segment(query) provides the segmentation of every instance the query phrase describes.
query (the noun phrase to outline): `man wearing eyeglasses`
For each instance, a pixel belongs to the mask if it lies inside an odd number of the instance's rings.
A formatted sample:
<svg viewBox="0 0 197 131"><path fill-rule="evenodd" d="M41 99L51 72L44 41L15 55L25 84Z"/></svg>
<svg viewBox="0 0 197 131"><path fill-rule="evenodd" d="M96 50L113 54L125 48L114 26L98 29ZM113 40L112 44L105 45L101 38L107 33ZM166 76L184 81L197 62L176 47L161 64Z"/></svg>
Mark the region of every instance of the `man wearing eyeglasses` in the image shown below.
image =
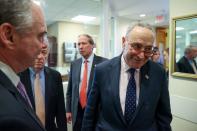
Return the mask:
<svg viewBox="0 0 197 131"><path fill-rule="evenodd" d="M84 116L82 127L82 131L171 131L171 127L170 124L172 119L172 115L171 113L169 95L165 70L160 66L150 60L151 55L152 56L154 37L155 36L152 29L149 25L141 24L137 24L127 30L126 36L122 38L123 46L123 51L121 55L103 63L99 65L95 68L95 75L93 85L90 93L88 99L88 101ZM96 109L99 107L99 110Z"/></svg>

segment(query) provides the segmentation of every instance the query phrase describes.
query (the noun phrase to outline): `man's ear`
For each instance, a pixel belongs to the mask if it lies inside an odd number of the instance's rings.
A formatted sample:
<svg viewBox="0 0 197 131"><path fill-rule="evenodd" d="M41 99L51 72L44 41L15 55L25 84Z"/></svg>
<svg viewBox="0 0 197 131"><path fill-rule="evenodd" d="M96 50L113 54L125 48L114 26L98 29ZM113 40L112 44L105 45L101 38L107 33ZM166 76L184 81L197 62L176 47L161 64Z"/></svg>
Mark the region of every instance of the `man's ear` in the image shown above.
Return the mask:
<svg viewBox="0 0 197 131"><path fill-rule="evenodd" d="M122 45L123 49L125 46L126 38L124 37L122 37Z"/></svg>
<svg viewBox="0 0 197 131"><path fill-rule="evenodd" d="M0 41L1 45L0 46L2 47L6 47L10 48L11 46L12 44L13 46L13 26L11 24L7 23L4 23L0 25Z"/></svg>

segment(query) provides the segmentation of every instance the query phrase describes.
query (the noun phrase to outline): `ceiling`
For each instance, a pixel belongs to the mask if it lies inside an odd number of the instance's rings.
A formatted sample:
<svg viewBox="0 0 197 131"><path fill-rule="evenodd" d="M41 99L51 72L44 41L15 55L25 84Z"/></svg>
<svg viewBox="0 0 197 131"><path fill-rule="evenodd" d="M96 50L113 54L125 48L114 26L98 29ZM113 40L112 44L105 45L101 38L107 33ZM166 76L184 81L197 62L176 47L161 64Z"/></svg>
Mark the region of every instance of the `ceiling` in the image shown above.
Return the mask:
<svg viewBox="0 0 197 131"><path fill-rule="evenodd" d="M111 9L113 17L114 16L119 17L131 20L132 21L144 21L152 25L157 26L168 26L169 24L169 0L107 0ZM57 21L68 21L72 22L71 18L78 15L85 15L92 16L96 17L96 20L88 24L99 24L102 12L102 0L57 0L59 1L51 0L45 0L45 7L44 12L45 10L46 20L48 25L53 23ZM146 14L146 17L140 18L139 15L143 13L143 14Z"/></svg>

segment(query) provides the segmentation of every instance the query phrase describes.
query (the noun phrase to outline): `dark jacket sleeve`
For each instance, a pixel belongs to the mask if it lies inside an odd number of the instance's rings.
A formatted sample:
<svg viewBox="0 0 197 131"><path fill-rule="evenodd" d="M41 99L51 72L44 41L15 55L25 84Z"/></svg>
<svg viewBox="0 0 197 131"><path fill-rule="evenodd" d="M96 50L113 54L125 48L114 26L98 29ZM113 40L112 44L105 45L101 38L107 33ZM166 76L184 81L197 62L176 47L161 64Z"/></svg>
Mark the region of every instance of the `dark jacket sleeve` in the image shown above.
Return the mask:
<svg viewBox="0 0 197 131"><path fill-rule="evenodd" d="M58 92L57 90L58 95L57 102L57 113L56 118L57 116L56 120L58 129L58 131L67 131L67 127L66 116L65 106L64 97L63 87L62 80L60 73L58 73L57 76L57 84L58 84L57 88Z"/></svg>
<svg viewBox="0 0 197 131"><path fill-rule="evenodd" d="M163 82L162 86L163 84L162 90L160 96L160 97L156 111L156 112L157 123L159 131L171 131L171 127L170 124L172 120L172 117L170 105L170 101L168 88L168 84L167 77L165 71L163 71L163 75L164 77L162 82Z"/></svg>
<svg viewBox="0 0 197 131"><path fill-rule="evenodd" d="M74 63L71 63L69 77L68 85L67 89L66 98L66 112L71 112L71 108L72 94L72 64Z"/></svg>

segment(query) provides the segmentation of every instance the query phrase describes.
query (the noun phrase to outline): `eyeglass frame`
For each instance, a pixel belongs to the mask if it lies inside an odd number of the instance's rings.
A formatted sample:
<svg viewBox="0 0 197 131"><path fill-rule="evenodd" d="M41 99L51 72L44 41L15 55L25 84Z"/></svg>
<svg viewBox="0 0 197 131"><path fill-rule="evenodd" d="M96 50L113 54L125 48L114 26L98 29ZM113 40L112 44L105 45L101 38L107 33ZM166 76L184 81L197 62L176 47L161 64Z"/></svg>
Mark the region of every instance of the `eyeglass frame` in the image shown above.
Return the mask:
<svg viewBox="0 0 197 131"><path fill-rule="evenodd" d="M129 46L133 48L134 50L138 52L142 52L143 50L144 54L144 55L148 56L152 56L153 55L153 51L154 47L153 45L145 46L144 47L141 43L137 42L127 42ZM136 47L140 45L142 47ZM139 48L141 49L136 49Z"/></svg>

